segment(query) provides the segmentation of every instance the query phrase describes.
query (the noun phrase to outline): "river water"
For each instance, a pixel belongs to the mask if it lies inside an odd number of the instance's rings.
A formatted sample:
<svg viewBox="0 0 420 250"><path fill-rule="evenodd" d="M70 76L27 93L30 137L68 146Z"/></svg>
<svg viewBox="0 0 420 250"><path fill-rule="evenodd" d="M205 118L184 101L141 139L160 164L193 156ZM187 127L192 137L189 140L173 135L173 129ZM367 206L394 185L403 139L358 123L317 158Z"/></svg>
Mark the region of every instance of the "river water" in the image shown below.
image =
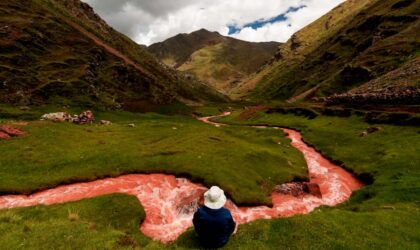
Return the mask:
<svg viewBox="0 0 420 250"><path fill-rule="evenodd" d="M208 188L198 183L193 183L187 179L163 174L131 174L113 178L109 178L90 182L65 185L54 188L27 196L23 195L10 195L0 196L0 209L6 209L39 205L48 205L81 200L107 194L120 193L136 196L144 208L146 217L139 229L150 238L166 243L174 241L180 235L192 226L192 217L195 210L201 202L203 194ZM231 211L235 221L239 224L247 223L259 219L268 219L291 216L298 214L307 214L322 205L334 206L347 200L355 190L359 189L363 184L351 174L328 160L302 140L300 133L294 130L277 128L284 131L291 141L291 145L303 153L308 166L310 182L319 185L321 197L308 194L301 195L297 197L273 192L271 196L273 207L262 206L250 207L239 207L228 199L226 205ZM217 126L224 125L210 121L212 117L203 117L201 121ZM256 127L257 130L264 127ZM229 115L229 112L222 115Z"/></svg>

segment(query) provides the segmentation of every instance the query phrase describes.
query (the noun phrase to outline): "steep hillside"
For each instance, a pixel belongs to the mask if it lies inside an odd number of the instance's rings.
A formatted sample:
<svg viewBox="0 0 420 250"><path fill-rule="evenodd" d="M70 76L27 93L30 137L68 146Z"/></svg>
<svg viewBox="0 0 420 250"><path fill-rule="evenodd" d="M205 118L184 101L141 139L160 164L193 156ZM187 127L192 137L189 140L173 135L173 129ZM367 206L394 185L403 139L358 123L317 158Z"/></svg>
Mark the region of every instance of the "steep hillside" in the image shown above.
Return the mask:
<svg viewBox="0 0 420 250"><path fill-rule="evenodd" d="M276 60L265 68L258 74L253 76L234 91L240 95L245 95L252 91L251 97L259 99L264 98L285 100L290 99L292 101L313 96L326 96L336 93L346 92L374 79L385 79L380 77L403 66L407 62L413 60L419 56L420 50L420 20L420 2L413 0L348 0L321 18L295 34L286 44L282 45L276 55Z"/></svg>
<svg viewBox="0 0 420 250"><path fill-rule="evenodd" d="M77 0L18 0L0 2L0 101L21 104L38 104L49 103L67 105L119 107L132 103L166 104L176 102L193 102L226 100L214 90L200 83L191 81L169 68L162 65L146 50L110 27L94 13L90 6Z"/></svg>
<svg viewBox="0 0 420 250"><path fill-rule="evenodd" d="M180 34L163 42L154 44L149 47L149 51L169 66L190 74L201 81L205 82L219 90L227 93L247 76L255 72L269 60L272 58L280 43L273 42L261 43L255 43L247 42L223 36L216 32L211 32L204 29L200 30L189 34Z"/></svg>
<svg viewBox="0 0 420 250"><path fill-rule="evenodd" d="M420 104L420 57L416 57L416 58L406 63L397 69L368 82L346 93L333 95L325 98L325 102L330 105L338 105L342 104L353 105L376 104L392 104L396 105L403 104L407 104L416 105Z"/></svg>

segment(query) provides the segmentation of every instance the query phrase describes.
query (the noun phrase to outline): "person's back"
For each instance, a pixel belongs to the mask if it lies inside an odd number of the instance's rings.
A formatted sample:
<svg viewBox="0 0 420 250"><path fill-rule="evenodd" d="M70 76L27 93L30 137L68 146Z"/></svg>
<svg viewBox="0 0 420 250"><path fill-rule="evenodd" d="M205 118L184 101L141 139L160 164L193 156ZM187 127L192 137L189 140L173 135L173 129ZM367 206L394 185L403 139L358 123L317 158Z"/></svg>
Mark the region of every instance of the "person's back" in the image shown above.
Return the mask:
<svg viewBox="0 0 420 250"><path fill-rule="evenodd" d="M205 193L205 205L199 208L194 215L193 222L196 231L203 246L212 248L216 248L224 246L228 242L229 238L234 231L236 225L229 210L222 207L227 202L223 190L217 187L212 187L209 191Z"/></svg>

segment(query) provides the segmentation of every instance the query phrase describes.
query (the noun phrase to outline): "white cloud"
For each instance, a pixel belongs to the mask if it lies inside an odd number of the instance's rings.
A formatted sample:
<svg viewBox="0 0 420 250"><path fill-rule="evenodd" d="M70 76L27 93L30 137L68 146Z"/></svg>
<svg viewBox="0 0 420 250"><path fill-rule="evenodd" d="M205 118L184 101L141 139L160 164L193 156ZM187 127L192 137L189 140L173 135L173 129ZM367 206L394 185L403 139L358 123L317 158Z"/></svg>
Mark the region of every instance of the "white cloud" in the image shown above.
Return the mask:
<svg viewBox="0 0 420 250"><path fill-rule="evenodd" d="M279 22L266 25L258 29L246 28L242 30L238 33L233 35L233 37L244 40L256 42L271 41L285 42L296 32L325 14L340 3L344 2L344 0L318 1L302 1L307 7L301 9L296 12L291 12L286 14L287 20L283 22ZM321 1L324 4L320 4Z"/></svg>
<svg viewBox="0 0 420 250"><path fill-rule="evenodd" d="M83 0L88 3L113 27L129 36L139 43L149 45L166 39L180 33L188 33L203 28L213 31L217 31L224 35L228 35L228 24L244 25L262 18L267 19L286 12L292 6L296 7L303 5L308 6L296 12L286 14L288 21L269 24L255 30L251 28L245 28L232 36L240 39L250 41L275 41L284 42L295 32L326 13L344 0L266 0L262 1L248 0Z"/></svg>

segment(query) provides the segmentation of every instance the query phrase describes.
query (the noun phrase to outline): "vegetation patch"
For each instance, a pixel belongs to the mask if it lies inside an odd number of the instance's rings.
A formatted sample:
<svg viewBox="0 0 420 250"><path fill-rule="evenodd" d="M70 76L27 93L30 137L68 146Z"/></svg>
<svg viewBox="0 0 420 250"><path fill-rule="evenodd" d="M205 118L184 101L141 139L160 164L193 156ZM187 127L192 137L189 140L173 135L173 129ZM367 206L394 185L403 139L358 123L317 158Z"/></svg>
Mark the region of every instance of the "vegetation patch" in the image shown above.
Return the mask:
<svg viewBox="0 0 420 250"><path fill-rule="evenodd" d="M139 228L140 223L145 217L145 213L136 197L118 194L113 195L108 195L86 200L58 205L47 206L38 206L27 208L21 208L9 210L0 210L0 230L2 237L0 237L0 243L3 249L14 249L18 248L25 249L96 249L100 248L105 249L140 248L149 244L150 240L140 233Z"/></svg>
<svg viewBox="0 0 420 250"><path fill-rule="evenodd" d="M258 130L251 128L222 127L218 128L201 122L191 117L183 116L169 116L152 113L142 114L117 111L115 112L95 112L95 119L112 121L110 126L96 125L79 126L69 123L60 123L37 121L29 122L25 129L29 135L12 141L0 141L0 149L2 153L0 160L0 192L4 194L9 193L29 193L61 184L85 181L131 173L165 173L190 177L193 181L202 182L208 186L219 185L239 204L271 204L270 195L275 185L291 181L296 178L307 179L307 166L300 152L289 146L289 142L281 131L267 130ZM20 111L11 109L17 116ZM261 186L264 181L267 185ZM7 118L4 123L8 123Z"/></svg>

